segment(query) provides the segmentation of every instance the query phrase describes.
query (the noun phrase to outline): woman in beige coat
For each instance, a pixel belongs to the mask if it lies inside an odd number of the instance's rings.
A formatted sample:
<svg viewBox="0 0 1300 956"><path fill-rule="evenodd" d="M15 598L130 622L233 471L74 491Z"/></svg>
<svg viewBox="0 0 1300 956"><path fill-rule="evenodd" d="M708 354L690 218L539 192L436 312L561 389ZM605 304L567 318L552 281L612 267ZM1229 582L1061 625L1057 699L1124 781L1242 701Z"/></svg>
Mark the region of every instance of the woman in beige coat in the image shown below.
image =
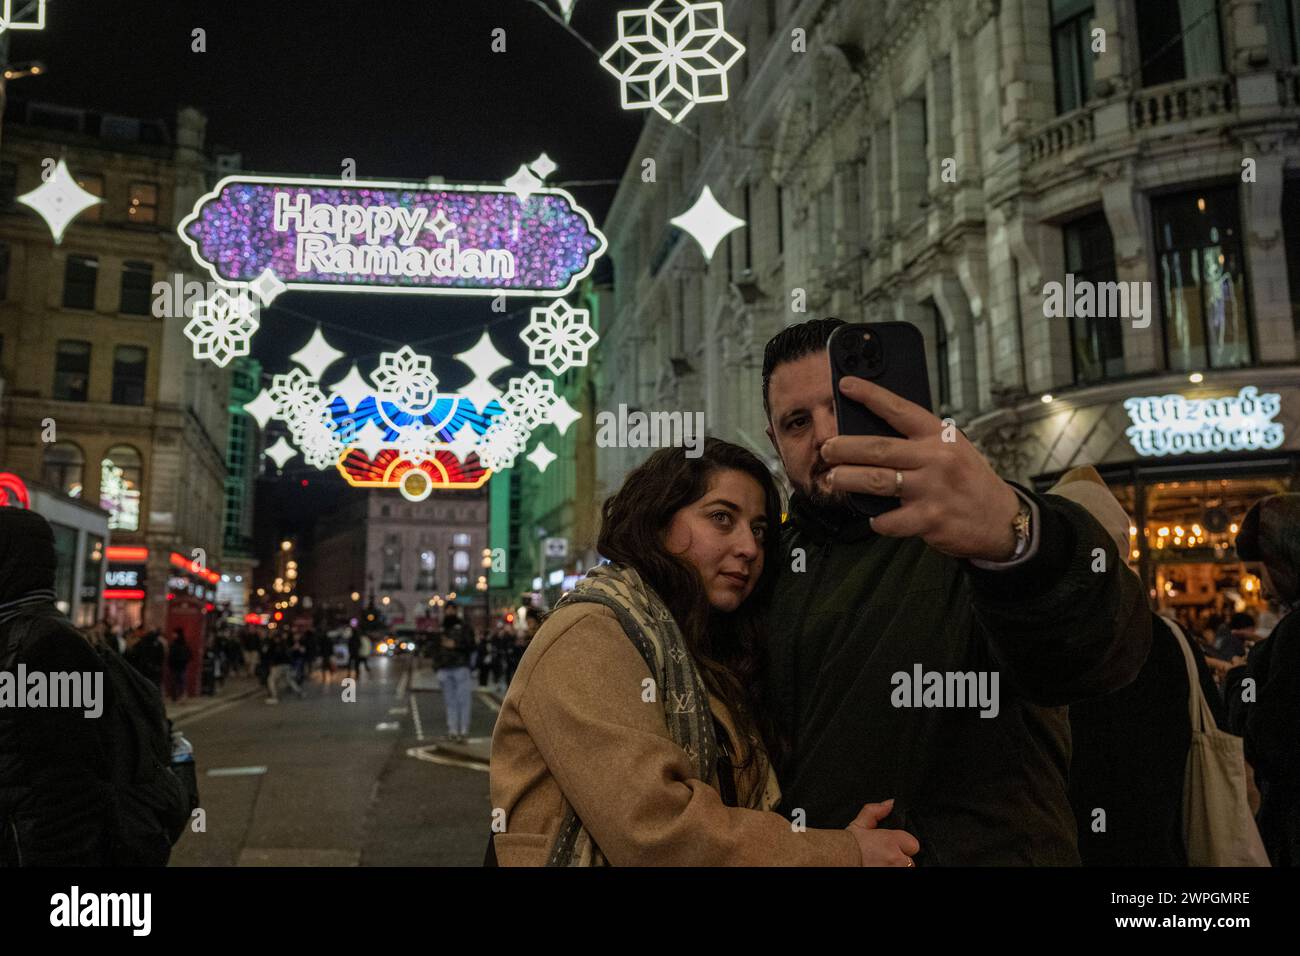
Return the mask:
<svg viewBox="0 0 1300 956"><path fill-rule="evenodd" d="M891 802L868 804L846 830L811 830L772 811L780 796L768 752L776 743L763 723L758 648L763 603L775 575L781 501L775 483L760 459L738 446L708 438L700 458L685 457L681 449L662 449L629 475L620 491L605 503L598 551L608 559L559 602L525 652L503 703L492 744L493 852L500 865L910 865L919 844L907 832L876 829L876 822L889 814Z"/></svg>

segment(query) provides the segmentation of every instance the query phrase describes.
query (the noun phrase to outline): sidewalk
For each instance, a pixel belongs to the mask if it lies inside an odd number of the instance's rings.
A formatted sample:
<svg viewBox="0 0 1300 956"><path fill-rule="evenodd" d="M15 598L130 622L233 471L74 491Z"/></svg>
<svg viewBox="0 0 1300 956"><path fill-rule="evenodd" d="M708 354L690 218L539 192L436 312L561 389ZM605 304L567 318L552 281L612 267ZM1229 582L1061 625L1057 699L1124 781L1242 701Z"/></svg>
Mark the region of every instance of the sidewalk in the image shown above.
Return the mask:
<svg viewBox="0 0 1300 956"><path fill-rule="evenodd" d="M177 703L169 699L165 700L167 717L174 722L191 717L217 706L254 695L265 692L259 681L254 677L233 675L225 680L220 691L212 696L187 697Z"/></svg>

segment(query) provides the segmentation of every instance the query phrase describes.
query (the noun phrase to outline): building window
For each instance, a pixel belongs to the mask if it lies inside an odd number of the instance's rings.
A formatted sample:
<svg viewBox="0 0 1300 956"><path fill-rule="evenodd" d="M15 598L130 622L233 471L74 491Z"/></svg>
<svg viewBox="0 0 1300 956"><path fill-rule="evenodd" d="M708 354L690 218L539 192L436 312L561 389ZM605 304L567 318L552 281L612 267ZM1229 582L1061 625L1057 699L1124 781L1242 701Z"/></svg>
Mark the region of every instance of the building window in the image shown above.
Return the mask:
<svg viewBox="0 0 1300 956"><path fill-rule="evenodd" d="M470 544L470 536L466 533L457 533L453 535L452 542L454 547L468 547ZM457 570L462 570L464 569L457 568Z"/></svg>
<svg viewBox="0 0 1300 956"><path fill-rule="evenodd" d="M948 341L945 321L940 310L935 303L931 302L930 307L933 318L935 333L936 366L938 381L938 400L940 408L951 406L951 394Z"/></svg>
<svg viewBox="0 0 1300 956"><path fill-rule="evenodd" d="M402 568L401 539L399 535L386 535L382 553L382 567L381 588L387 590L402 590Z"/></svg>
<svg viewBox="0 0 1300 956"><path fill-rule="evenodd" d="M95 290L99 263L96 257L77 255L69 255L66 259L63 303L64 307L91 310L95 309Z"/></svg>
<svg viewBox="0 0 1300 956"><path fill-rule="evenodd" d="M126 261L123 265L121 280L119 311L124 314L137 315L150 315L152 294L152 263L143 261Z"/></svg>
<svg viewBox="0 0 1300 956"><path fill-rule="evenodd" d="M1270 60L1277 67L1297 66L1300 62L1300 0L1264 0L1263 9L1263 18L1270 44Z"/></svg>
<svg viewBox="0 0 1300 956"><path fill-rule="evenodd" d="M1236 188L1230 186L1187 192L1155 199L1152 204L1155 227L1161 302L1165 323L1165 338L1168 366L1171 371L1245 366L1252 362L1248 307Z"/></svg>
<svg viewBox="0 0 1300 956"><path fill-rule="evenodd" d="M134 182L130 186L128 209L128 218L131 223L152 224L157 222L158 188L157 183L143 182Z"/></svg>
<svg viewBox="0 0 1300 956"><path fill-rule="evenodd" d="M469 569L469 556L468 552L462 550L458 550L453 553L452 569L456 572L467 572Z"/></svg>
<svg viewBox="0 0 1300 956"><path fill-rule="evenodd" d="M1094 16L1093 0L1051 0L1053 62L1055 75L1056 107L1058 114L1079 108L1091 98L1094 74L1094 56L1092 52L1091 22Z"/></svg>
<svg viewBox="0 0 1300 956"><path fill-rule="evenodd" d="M42 467L42 480L45 485L56 489L71 498L82 498L85 459L81 448L74 443L64 441L49 445L44 452Z"/></svg>
<svg viewBox="0 0 1300 956"><path fill-rule="evenodd" d="M91 343L83 341L60 340L57 346L55 373L53 388L53 397L58 400L83 402L87 400L91 350Z"/></svg>
<svg viewBox="0 0 1300 956"><path fill-rule="evenodd" d="M417 590L436 590L436 557L434 551L426 548L419 551L418 573L416 586Z"/></svg>
<svg viewBox="0 0 1300 956"><path fill-rule="evenodd" d="M100 507L109 513L109 530L135 531L139 529L140 500L142 485L142 462L139 452L130 446L120 445L110 449L101 463L100 490Z"/></svg>
<svg viewBox="0 0 1300 956"><path fill-rule="evenodd" d="M1282 201L1282 218L1290 294L1293 317L1293 327L1300 341L1300 179L1290 178L1284 182Z"/></svg>
<svg viewBox="0 0 1300 956"><path fill-rule="evenodd" d="M144 405L147 371L147 348L126 345L115 347L111 401L115 404L130 405Z"/></svg>
<svg viewBox="0 0 1300 956"><path fill-rule="evenodd" d="M1066 309L1069 315L1074 381L1078 383L1094 383L1122 375L1124 371L1123 351L1122 316L1097 314L1103 309L1098 305L1088 317L1075 316L1073 308ZM1112 234L1104 212L1098 211L1066 224L1063 230L1066 272L1074 276L1076 282L1086 281L1092 283L1115 282L1117 278Z"/></svg>
<svg viewBox="0 0 1300 956"><path fill-rule="evenodd" d="M104 179L102 175L87 174L75 177L78 185L87 192L102 199L104 195ZM87 209L77 217L77 221L97 223L102 221L103 202Z"/></svg>
<svg viewBox="0 0 1300 956"><path fill-rule="evenodd" d="M4 301L8 299L8 284L10 268L10 249L7 243L0 243L0 301Z"/></svg>
<svg viewBox="0 0 1300 956"><path fill-rule="evenodd" d="M1174 82L1185 79L1217 75L1223 72L1217 0L1142 0L1136 4L1139 46L1143 86L1150 86Z"/></svg>

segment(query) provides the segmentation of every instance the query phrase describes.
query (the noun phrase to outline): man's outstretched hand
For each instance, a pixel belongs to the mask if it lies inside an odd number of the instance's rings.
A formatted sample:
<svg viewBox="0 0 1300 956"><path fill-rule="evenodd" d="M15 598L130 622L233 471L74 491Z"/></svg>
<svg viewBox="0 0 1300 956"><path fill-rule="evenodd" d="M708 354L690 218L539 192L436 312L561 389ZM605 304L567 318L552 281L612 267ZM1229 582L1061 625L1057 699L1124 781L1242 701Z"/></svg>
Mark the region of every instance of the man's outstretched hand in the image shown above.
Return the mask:
<svg viewBox="0 0 1300 956"><path fill-rule="evenodd" d="M828 476L833 491L895 496L897 471L903 474L901 506L871 521L874 531L890 537L919 537L936 550L954 557L999 562L1011 559L1015 546L1013 522L1019 509L1019 497L961 432L945 425L928 410L862 378L846 377L840 381L840 392L849 399L860 402L895 428L904 438L842 435L827 440L820 451L832 468Z"/></svg>

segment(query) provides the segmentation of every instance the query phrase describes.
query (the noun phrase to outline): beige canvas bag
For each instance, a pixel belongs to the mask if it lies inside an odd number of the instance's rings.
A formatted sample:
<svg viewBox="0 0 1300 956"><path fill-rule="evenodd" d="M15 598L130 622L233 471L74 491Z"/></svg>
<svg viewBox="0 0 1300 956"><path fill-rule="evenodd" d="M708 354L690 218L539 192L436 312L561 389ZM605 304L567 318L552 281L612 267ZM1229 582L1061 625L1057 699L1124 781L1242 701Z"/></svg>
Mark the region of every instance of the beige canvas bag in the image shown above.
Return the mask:
<svg viewBox="0 0 1300 956"><path fill-rule="evenodd" d="M1172 620L1163 618L1178 637L1188 673L1191 738L1185 773L1183 809L1183 828L1189 866L1239 866L1266 867L1270 864L1248 803L1243 739L1218 729L1201 687L1193 653L1180 627Z"/></svg>

